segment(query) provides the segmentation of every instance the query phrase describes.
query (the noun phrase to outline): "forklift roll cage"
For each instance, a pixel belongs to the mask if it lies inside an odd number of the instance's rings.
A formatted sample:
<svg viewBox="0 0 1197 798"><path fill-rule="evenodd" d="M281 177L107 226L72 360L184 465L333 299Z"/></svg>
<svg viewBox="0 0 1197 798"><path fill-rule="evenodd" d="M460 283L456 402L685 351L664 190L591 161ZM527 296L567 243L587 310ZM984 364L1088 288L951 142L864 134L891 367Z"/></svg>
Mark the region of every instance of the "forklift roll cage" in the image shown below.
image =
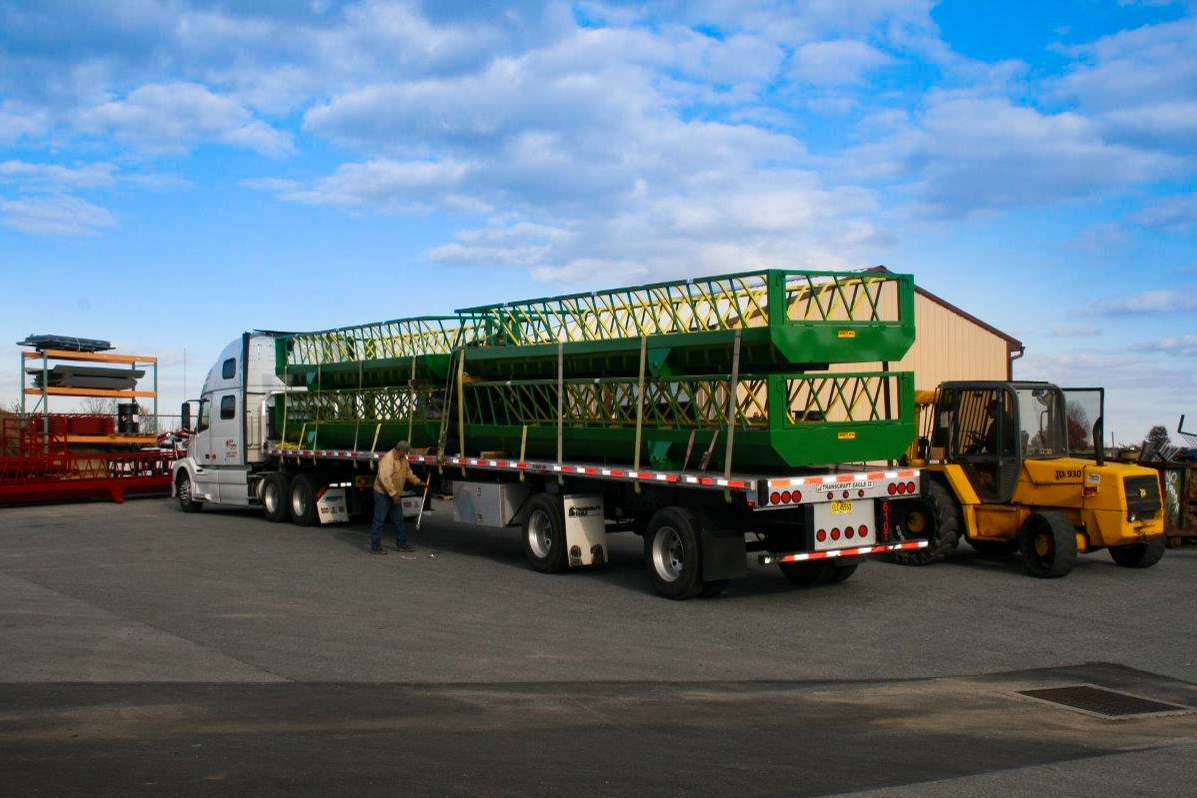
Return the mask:
<svg viewBox="0 0 1197 798"><path fill-rule="evenodd" d="M1056 459L1066 457L1093 459L1099 465L1104 463L1103 439L1104 388L1060 388L1051 383L1034 381L952 381L940 385L932 414L929 439L930 452L939 454L938 459L962 465L979 496L989 502L1004 503L1010 501L1017 485L1023 462L1028 459ZM1022 416L1027 409L1036 407L1040 406L1038 423L1029 427ZM1090 413L1095 417L1089 428Z"/></svg>

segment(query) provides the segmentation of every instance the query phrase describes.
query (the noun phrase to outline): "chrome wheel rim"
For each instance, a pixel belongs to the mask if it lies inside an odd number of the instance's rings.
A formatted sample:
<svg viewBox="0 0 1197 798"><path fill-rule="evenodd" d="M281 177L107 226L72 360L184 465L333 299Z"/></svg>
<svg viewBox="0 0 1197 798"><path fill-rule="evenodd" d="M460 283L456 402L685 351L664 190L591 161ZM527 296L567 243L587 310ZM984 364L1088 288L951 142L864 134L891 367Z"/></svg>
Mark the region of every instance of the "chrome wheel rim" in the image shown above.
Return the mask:
<svg viewBox="0 0 1197 798"><path fill-rule="evenodd" d="M276 485L272 483L268 483L265 487L263 493L263 503L267 512L272 514L276 512L278 505L278 489Z"/></svg>
<svg viewBox="0 0 1197 798"><path fill-rule="evenodd" d="M680 576L684 567L684 549L680 535L674 528L666 526L659 529L654 537L652 548L652 556L654 567L659 577L665 581L670 582L676 581Z"/></svg>
<svg viewBox="0 0 1197 798"><path fill-rule="evenodd" d="M306 498L301 491L295 490L292 495L291 504L293 515L297 518L302 518L306 513L306 509L307 503Z"/></svg>
<svg viewBox="0 0 1197 798"><path fill-rule="evenodd" d="M535 557L542 559L548 557L551 549L553 539L550 520L547 513L542 510L535 510L530 516L528 528L528 543Z"/></svg>

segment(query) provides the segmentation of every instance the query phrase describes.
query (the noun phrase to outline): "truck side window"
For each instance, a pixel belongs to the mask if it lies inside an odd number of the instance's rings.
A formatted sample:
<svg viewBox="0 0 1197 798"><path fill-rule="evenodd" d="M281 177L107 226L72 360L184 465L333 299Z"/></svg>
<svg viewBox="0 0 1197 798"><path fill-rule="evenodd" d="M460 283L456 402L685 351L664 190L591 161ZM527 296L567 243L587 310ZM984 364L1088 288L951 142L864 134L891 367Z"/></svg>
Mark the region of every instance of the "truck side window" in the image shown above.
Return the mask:
<svg viewBox="0 0 1197 798"><path fill-rule="evenodd" d="M222 367L222 379L233 379L236 375L236 362L234 358L231 358L224 361Z"/></svg>
<svg viewBox="0 0 1197 798"><path fill-rule="evenodd" d="M204 398L200 400L196 432L202 432L208 429L210 421L210 399Z"/></svg>
<svg viewBox="0 0 1197 798"><path fill-rule="evenodd" d="M236 400L234 395L227 395L221 398L220 405L220 418L223 420L233 419L235 416Z"/></svg>

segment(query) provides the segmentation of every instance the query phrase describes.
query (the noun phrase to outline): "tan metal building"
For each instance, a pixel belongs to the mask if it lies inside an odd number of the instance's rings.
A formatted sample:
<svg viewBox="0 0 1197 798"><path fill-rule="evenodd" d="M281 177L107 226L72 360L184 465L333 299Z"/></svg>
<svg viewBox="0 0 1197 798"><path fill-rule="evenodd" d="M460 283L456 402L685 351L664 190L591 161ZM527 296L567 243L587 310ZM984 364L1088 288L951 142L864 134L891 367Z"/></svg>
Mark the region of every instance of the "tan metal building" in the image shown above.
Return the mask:
<svg viewBox="0 0 1197 798"><path fill-rule="evenodd" d="M914 372L916 389L930 389L947 380L1012 380L1013 361L1024 353L1024 345L1020 341L915 284L915 316L916 338L915 343L900 362L889 364L892 370ZM882 267L876 267L867 271L889 271Z"/></svg>

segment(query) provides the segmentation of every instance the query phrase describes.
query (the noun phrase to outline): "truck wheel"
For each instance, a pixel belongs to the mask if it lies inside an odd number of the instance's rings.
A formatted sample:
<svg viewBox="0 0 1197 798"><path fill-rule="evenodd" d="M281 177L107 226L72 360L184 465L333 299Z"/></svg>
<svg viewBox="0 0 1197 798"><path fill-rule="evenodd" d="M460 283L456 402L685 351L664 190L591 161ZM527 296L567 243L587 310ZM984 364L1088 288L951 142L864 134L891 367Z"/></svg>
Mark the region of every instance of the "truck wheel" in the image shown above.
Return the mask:
<svg viewBox="0 0 1197 798"><path fill-rule="evenodd" d="M1075 529L1065 516L1055 512L1044 512L1030 515L1024 523L1019 535L1019 549L1026 569L1031 575L1042 578L1056 578L1066 575L1074 566L1077 554Z"/></svg>
<svg viewBox="0 0 1197 798"><path fill-rule="evenodd" d="M825 559L778 563L779 567L783 575L793 584L804 587L811 587L823 584L832 578L835 567L831 562Z"/></svg>
<svg viewBox="0 0 1197 798"><path fill-rule="evenodd" d="M202 502L198 501L193 498L194 494L194 486L190 477L186 471L180 471L176 479L176 491L181 511L189 513L199 512L202 507Z"/></svg>
<svg viewBox="0 0 1197 798"><path fill-rule="evenodd" d="M1142 543L1136 543L1110 547L1109 551L1112 558L1119 566L1130 568L1145 568L1156 564L1163 556L1166 545L1166 540L1164 536L1159 536Z"/></svg>
<svg viewBox="0 0 1197 798"><path fill-rule="evenodd" d="M275 472L266 475L263 479L260 498L264 516L268 521L277 523L288 519L289 511L289 502L290 480L287 474L279 472Z"/></svg>
<svg viewBox="0 0 1197 798"><path fill-rule="evenodd" d="M315 484L311 476L302 473L292 481L289 492L289 507L290 515L294 523L300 526L311 526L316 524L318 520L316 504L316 489Z"/></svg>
<svg viewBox="0 0 1197 798"><path fill-rule="evenodd" d="M1014 553L1018 550L1018 543L1017 539L1009 540L993 540L989 539L983 540L968 538L967 541L972 548L981 556L994 558L1007 556Z"/></svg>
<svg viewBox="0 0 1197 798"><path fill-rule="evenodd" d="M656 512L650 521L645 534L644 559L651 583L660 595L677 600L687 600L699 595L707 585L701 577L701 553L698 520L692 513L676 507L667 507Z"/></svg>
<svg viewBox="0 0 1197 798"><path fill-rule="evenodd" d="M927 479L923 499L908 500L895 503L900 510L898 516L904 534L921 526L927 531L913 536L930 540L928 548L894 552L890 556L894 562L907 565L923 565L941 561L949 557L958 546L962 525L961 510L954 496L943 483L935 479Z"/></svg>
<svg viewBox="0 0 1197 798"><path fill-rule="evenodd" d="M567 570L568 564L564 517L560 497L543 493L534 497L530 502L523 526L523 538L525 554L532 567L543 573L557 573Z"/></svg>

